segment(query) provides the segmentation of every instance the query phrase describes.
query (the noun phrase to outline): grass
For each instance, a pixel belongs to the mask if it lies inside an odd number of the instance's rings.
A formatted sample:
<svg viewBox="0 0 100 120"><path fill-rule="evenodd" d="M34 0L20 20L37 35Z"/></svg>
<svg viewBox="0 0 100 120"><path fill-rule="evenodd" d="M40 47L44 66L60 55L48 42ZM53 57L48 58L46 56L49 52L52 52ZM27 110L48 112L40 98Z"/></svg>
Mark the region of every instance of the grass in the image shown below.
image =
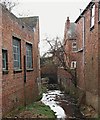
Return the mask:
<svg viewBox="0 0 100 120"><path fill-rule="evenodd" d="M46 118L55 118L54 112L51 110L49 106L47 106L40 102L36 102L32 104L28 106L27 105L27 110L33 111L34 109L35 111L35 113L38 114L42 114L46 116L48 117Z"/></svg>
<svg viewBox="0 0 100 120"><path fill-rule="evenodd" d="M49 106L47 106L40 101L39 102L35 102L32 104L28 105L25 107L22 106L13 111L5 117L8 118L15 118L16 115L18 118L24 118L28 117L29 118L33 117L33 119L36 115L36 119L38 115L38 118L48 118L49 119L50 118L55 119L56 117L53 111L51 110Z"/></svg>
<svg viewBox="0 0 100 120"><path fill-rule="evenodd" d="M28 116L29 117L39 116L40 119L40 117L44 118L42 117L46 118L50 118L55 119L56 118L54 112L49 108L51 107L47 106L40 101L42 97L42 94L46 92L47 91L47 87L46 86L42 86L41 89L41 93L37 98L37 102L31 103L33 104L28 105L25 107L26 106L21 106L19 107L15 110L10 113L5 117L10 118L8 117L13 118L16 116L19 118L21 117L21 119L23 115L23 117L27 117L27 116L28 115L30 114L30 116Z"/></svg>

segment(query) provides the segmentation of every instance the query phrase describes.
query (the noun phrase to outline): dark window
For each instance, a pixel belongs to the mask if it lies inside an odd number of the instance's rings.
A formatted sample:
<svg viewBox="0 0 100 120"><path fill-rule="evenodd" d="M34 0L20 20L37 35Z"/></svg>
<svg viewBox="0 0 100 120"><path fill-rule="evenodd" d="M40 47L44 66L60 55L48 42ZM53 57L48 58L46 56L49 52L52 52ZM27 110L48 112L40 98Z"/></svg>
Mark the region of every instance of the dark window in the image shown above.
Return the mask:
<svg viewBox="0 0 100 120"><path fill-rule="evenodd" d="M73 52L77 51L77 46L76 42L73 42L72 45L72 50Z"/></svg>
<svg viewBox="0 0 100 120"><path fill-rule="evenodd" d="M92 5L91 10L90 23L90 24L91 29L94 25L95 12L95 5Z"/></svg>
<svg viewBox="0 0 100 120"><path fill-rule="evenodd" d="M2 69L4 70L8 70L8 66L7 55L7 50L4 50L3 48L2 53Z"/></svg>
<svg viewBox="0 0 100 120"><path fill-rule="evenodd" d="M27 43L26 46L26 68L29 69L33 67L32 64L32 45Z"/></svg>
<svg viewBox="0 0 100 120"><path fill-rule="evenodd" d="M20 49L20 44L21 44L19 39L18 39L14 37L13 38L13 53L14 65L14 69L20 69L21 67L21 57L20 54L21 56Z"/></svg>

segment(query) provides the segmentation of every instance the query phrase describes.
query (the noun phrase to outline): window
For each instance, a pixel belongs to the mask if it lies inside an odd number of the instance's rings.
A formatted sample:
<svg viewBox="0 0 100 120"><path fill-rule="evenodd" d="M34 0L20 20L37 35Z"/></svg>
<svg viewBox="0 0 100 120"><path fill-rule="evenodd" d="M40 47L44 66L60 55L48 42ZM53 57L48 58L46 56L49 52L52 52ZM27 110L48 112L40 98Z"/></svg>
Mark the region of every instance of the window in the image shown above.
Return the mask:
<svg viewBox="0 0 100 120"><path fill-rule="evenodd" d="M76 61L72 61L71 64L71 69L75 69L76 68L76 64L77 62Z"/></svg>
<svg viewBox="0 0 100 120"><path fill-rule="evenodd" d="M26 46L26 68L29 69L33 67L32 64L32 45L27 43Z"/></svg>
<svg viewBox="0 0 100 120"><path fill-rule="evenodd" d="M20 40L14 37L13 38L13 51L14 65L14 69L17 70L15 69L20 69L21 67L21 58L20 54L21 56L20 49Z"/></svg>
<svg viewBox="0 0 100 120"><path fill-rule="evenodd" d="M72 45L72 51L77 51L77 47L76 42L73 42Z"/></svg>
<svg viewBox="0 0 100 120"><path fill-rule="evenodd" d="M4 70L8 70L8 66L7 55L7 50L4 50L3 48L2 53L2 69Z"/></svg>
<svg viewBox="0 0 100 120"><path fill-rule="evenodd" d="M91 9L91 13L90 20L90 27L92 28L94 25L95 11L95 5L93 5Z"/></svg>
<svg viewBox="0 0 100 120"><path fill-rule="evenodd" d="M98 11L99 13L98 16L99 14L98 18L99 22L100 20L100 1L99 3L99 10Z"/></svg>

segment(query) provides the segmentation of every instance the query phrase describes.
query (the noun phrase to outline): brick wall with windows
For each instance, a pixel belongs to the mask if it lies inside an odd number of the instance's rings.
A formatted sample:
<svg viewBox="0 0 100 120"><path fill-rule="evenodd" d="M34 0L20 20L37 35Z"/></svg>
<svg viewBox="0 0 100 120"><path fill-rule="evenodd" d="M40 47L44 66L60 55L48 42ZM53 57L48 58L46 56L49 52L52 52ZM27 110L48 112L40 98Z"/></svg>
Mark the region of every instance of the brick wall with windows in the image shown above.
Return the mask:
<svg viewBox="0 0 100 120"><path fill-rule="evenodd" d="M77 65L78 71L77 70L78 76L78 85L80 88L85 90L86 94L86 103L89 105L93 106L98 113L99 115L100 113L100 104L99 106L100 101L99 100L100 96L98 96L99 94L100 88L99 90L100 83L99 70L100 66L99 62L100 63L98 58L100 57L99 50L100 46L99 45L99 26L100 26L98 21L99 21L98 15L100 14L99 11L98 6L99 8L99 4L98 2L92 3L94 2L90 2L86 8L79 17L76 21L77 27L77 35L78 51L77 55L78 61ZM84 27L83 25L84 23Z"/></svg>
<svg viewBox="0 0 100 120"><path fill-rule="evenodd" d="M38 51L38 47L36 47L35 48L36 44L38 46L39 40L39 31L37 27L36 26L38 23L39 22L38 17L29 17L26 19L32 19L33 21L32 20L29 24L33 26L30 28L28 24L23 21L23 19L19 19L17 18L6 9L3 6L2 9L2 13L3 11L2 18L2 57L3 55L1 64L2 63L3 64L2 73L2 80L3 78L2 85L2 96L3 104L2 102L3 110L3 115L5 115L12 110L19 106L20 106L31 103L32 102L36 99L38 94L37 77L41 77L37 75L39 75L35 69L39 68L38 65L40 64L37 64L37 68L35 68L36 66L34 61L39 61L39 57L38 58L35 56L38 56L39 52L35 52ZM38 38L35 38L35 34L37 34ZM32 27L36 29L34 32ZM34 18L35 20L35 25L34 23ZM37 41L37 43L34 42ZM1 51L1 47L0 49Z"/></svg>
<svg viewBox="0 0 100 120"><path fill-rule="evenodd" d="M70 68L71 68L71 63L72 61L76 61L76 57L77 47L76 37L75 33L76 35L75 30L76 25L74 23L70 22L70 21L68 16L66 22L65 27L65 31L64 35L65 33L64 40L64 48L66 53L65 58L65 60Z"/></svg>

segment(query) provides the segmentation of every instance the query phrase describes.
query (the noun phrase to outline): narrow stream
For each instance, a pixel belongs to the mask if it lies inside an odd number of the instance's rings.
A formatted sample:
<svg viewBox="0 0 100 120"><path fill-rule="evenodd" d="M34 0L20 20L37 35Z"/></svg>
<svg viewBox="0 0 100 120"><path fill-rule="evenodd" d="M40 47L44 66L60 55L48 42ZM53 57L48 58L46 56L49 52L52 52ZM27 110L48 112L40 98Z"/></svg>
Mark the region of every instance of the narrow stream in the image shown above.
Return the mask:
<svg viewBox="0 0 100 120"><path fill-rule="evenodd" d="M61 96L62 96L64 95L60 92L62 91L57 90L53 90L51 91L46 92L48 93L43 93L43 97L41 101L46 105L47 105L54 111L56 116L58 117L56 118L66 118L66 116L65 112L61 106L59 104L60 102L55 100L57 99L57 98Z"/></svg>
<svg viewBox="0 0 100 120"><path fill-rule="evenodd" d="M59 90L50 90L46 93L43 93L43 96L41 101L46 105L47 105L54 111L56 116L57 116L57 118L61 120L65 120L66 118L73 119L77 119L82 120L84 117L81 113L78 107L77 108L77 104L76 104L74 99L67 95L66 95Z"/></svg>

